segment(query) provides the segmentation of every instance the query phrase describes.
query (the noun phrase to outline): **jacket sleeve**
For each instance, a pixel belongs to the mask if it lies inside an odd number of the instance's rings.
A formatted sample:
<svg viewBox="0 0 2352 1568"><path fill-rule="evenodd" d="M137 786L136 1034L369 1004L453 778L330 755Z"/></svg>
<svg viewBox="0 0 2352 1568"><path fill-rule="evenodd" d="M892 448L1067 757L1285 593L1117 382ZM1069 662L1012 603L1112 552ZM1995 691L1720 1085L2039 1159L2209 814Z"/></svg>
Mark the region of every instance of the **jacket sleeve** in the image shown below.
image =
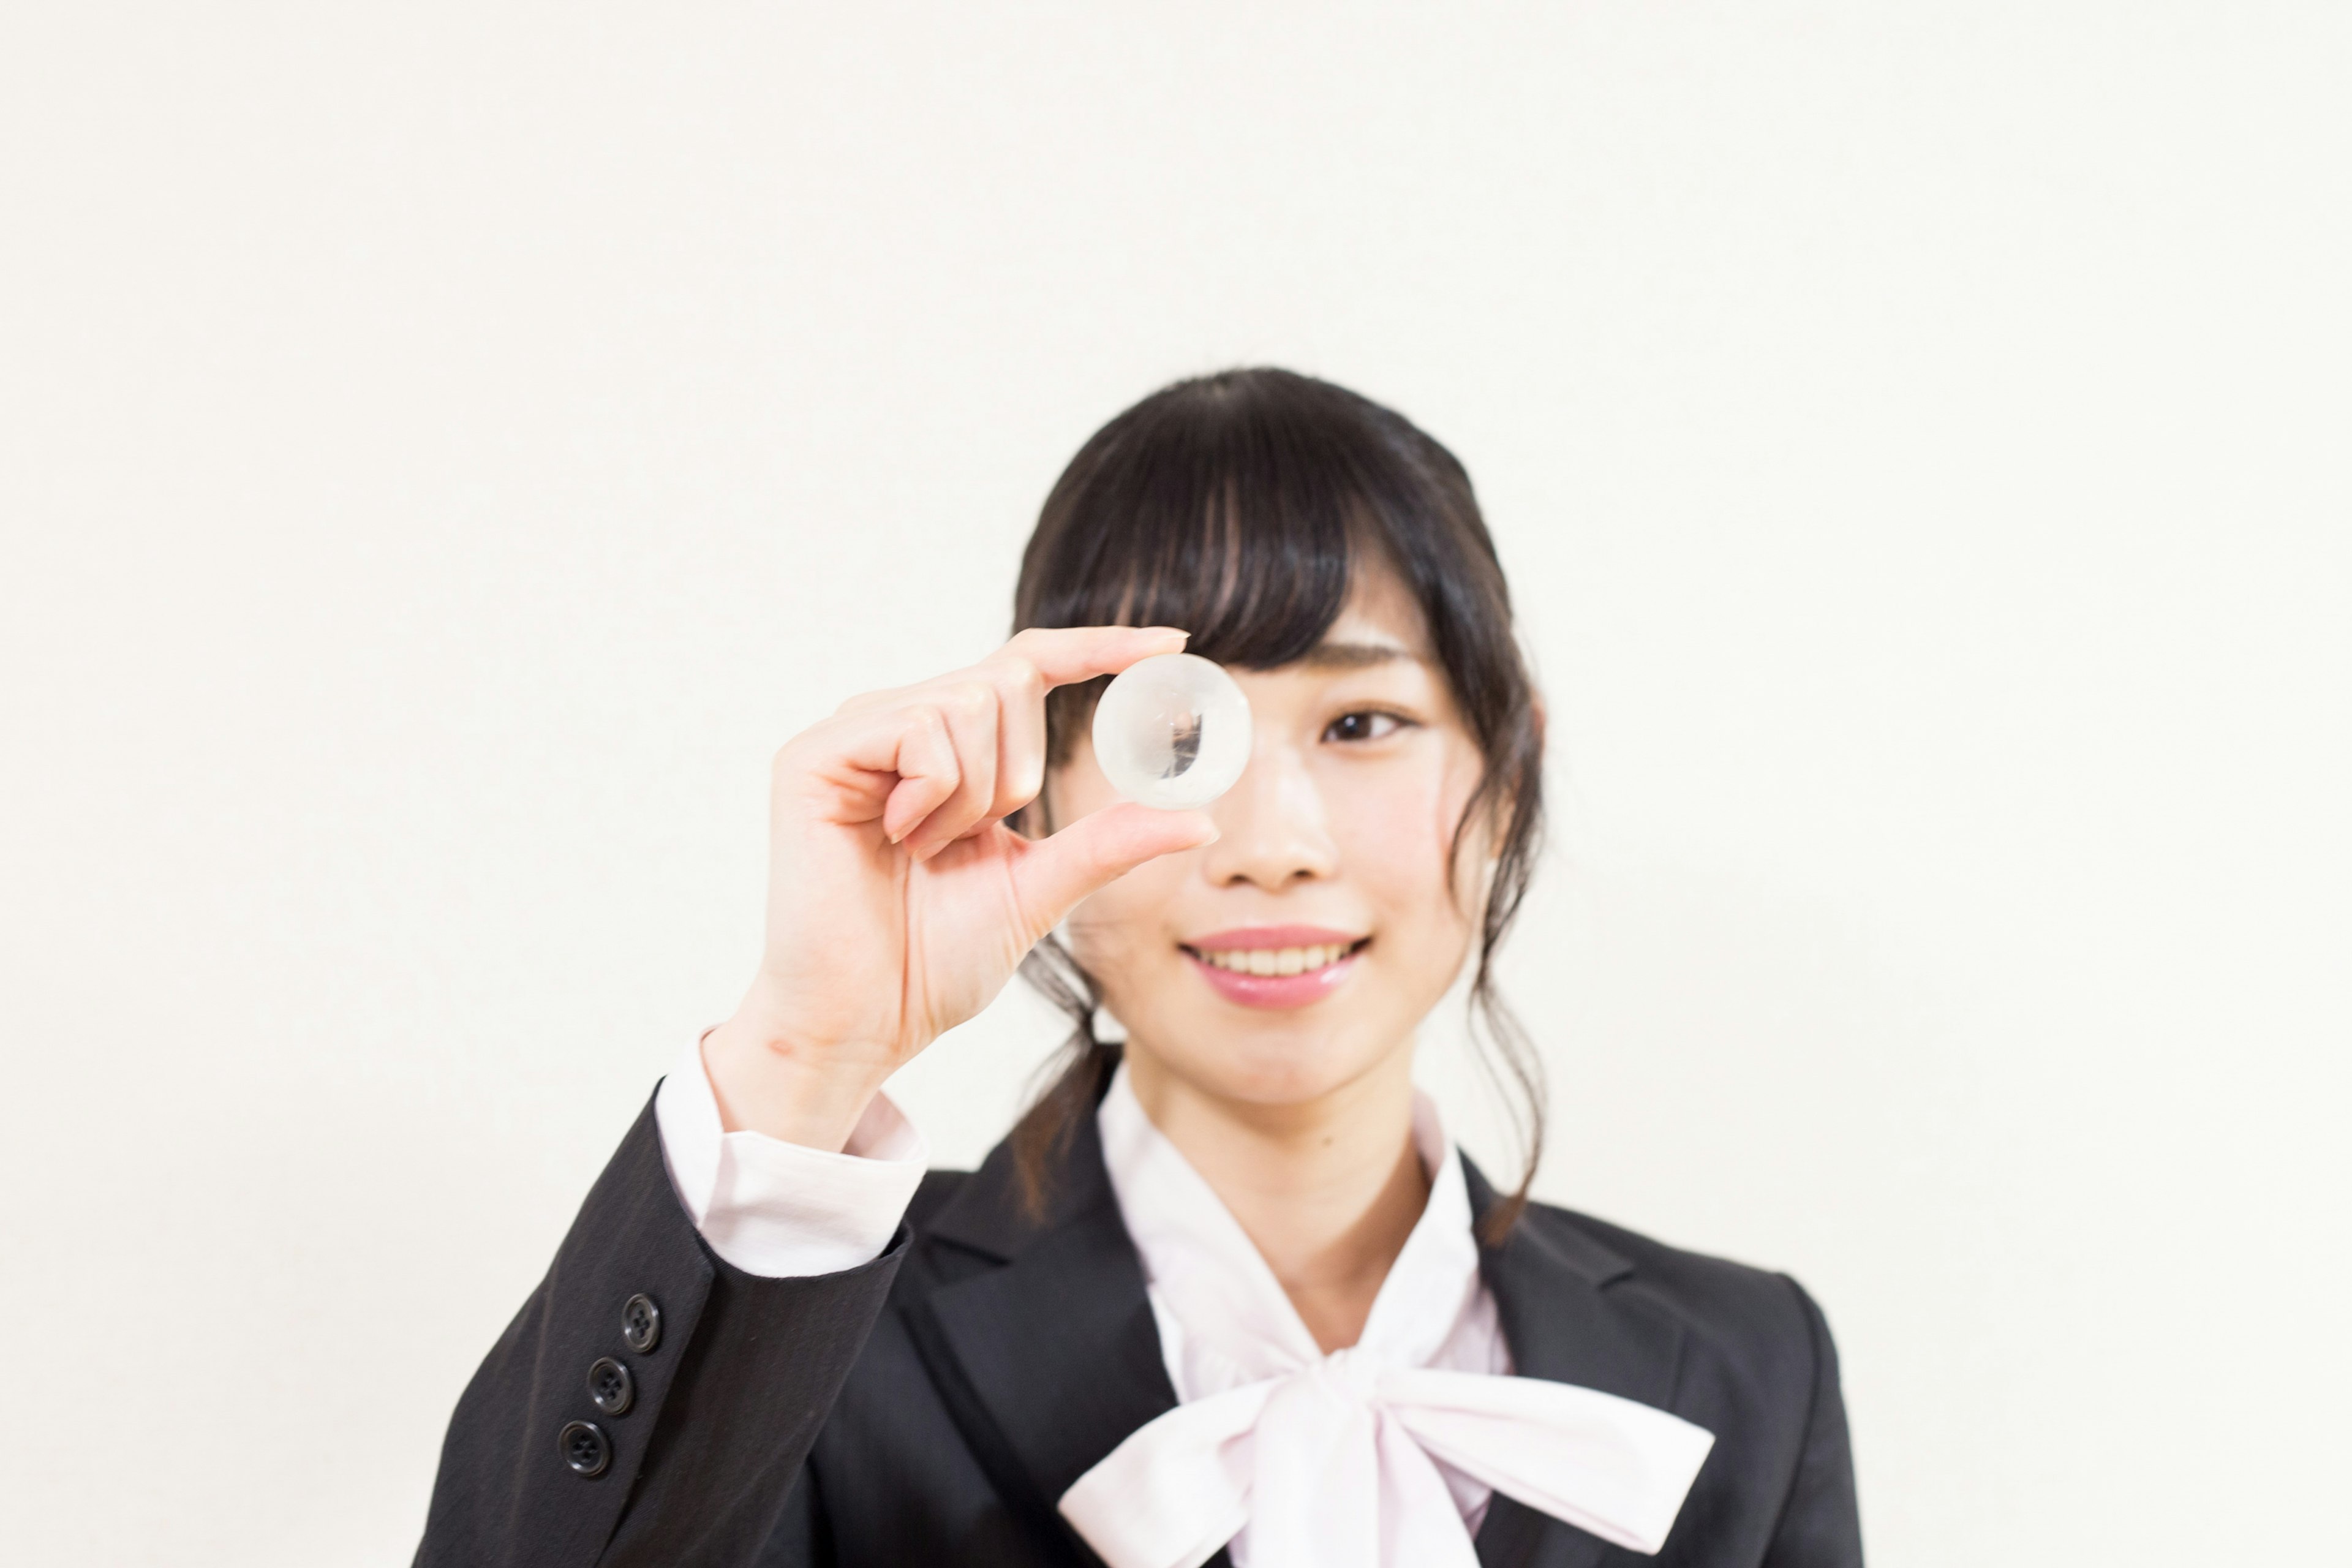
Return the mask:
<svg viewBox="0 0 2352 1568"><path fill-rule="evenodd" d="M821 1427L882 1306L908 1242L903 1226L881 1257L857 1268L808 1278L764 1279L738 1270L708 1250L671 1188L650 1103L593 1188L547 1274L462 1394L448 1430L415 1568L614 1568L652 1563L734 1567L756 1563Z"/></svg>
<svg viewBox="0 0 2352 1568"><path fill-rule="evenodd" d="M1765 1568L1859 1568L1863 1562L1856 1488L1836 1352L1825 1321L1817 1304L1792 1279L1789 1284L1799 1299L1811 1341L1814 1379L1801 1455L1765 1560Z"/></svg>

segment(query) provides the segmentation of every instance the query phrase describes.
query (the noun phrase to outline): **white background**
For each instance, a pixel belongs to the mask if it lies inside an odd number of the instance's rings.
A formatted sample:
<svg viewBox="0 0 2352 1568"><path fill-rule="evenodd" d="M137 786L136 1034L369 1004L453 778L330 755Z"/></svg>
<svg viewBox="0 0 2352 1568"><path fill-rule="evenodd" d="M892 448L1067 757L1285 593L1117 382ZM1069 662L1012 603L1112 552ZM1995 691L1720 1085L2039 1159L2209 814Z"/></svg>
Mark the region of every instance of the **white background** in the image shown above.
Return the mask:
<svg viewBox="0 0 2352 1568"><path fill-rule="evenodd" d="M1168 378L1240 362L1288 363L1389 400L1455 448L1479 480L1555 713L1557 840L1507 970L1557 1083L1544 1194L1685 1244L1792 1270L1823 1300L1843 1345L1870 1549L1881 1564L2315 1562L2347 1552L2347 1080L2352 596L2352 23L2340 5L1649 5L1510 7L18 5L0 26L0 1296L7 1320L0 1551L12 1563L401 1564L415 1544L446 1412L680 1040L730 1007L756 952L766 755L845 694L968 661L1003 633L1018 548L1057 468L1098 423ZM1002 1131L1050 1026L1012 995L900 1084L944 1161L971 1162ZM1427 1073L1491 1149L1448 1028L1432 1028Z"/></svg>

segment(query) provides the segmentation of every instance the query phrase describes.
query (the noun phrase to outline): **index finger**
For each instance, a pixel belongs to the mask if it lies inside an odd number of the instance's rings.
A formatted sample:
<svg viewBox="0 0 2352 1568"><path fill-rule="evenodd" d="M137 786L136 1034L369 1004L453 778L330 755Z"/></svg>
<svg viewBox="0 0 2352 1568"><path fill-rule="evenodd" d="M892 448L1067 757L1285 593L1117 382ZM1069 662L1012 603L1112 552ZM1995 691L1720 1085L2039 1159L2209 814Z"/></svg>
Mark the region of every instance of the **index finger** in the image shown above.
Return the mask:
<svg viewBox="0 0 2352 1568"><path fill-rule="evenodd" d="M1031 627L1017 634L993 658L1016 662L1034 670L1045 689L1118 673L1146 658L1182 651L1190 633L1172 627L1093 626L1059 628Z"/></svg>

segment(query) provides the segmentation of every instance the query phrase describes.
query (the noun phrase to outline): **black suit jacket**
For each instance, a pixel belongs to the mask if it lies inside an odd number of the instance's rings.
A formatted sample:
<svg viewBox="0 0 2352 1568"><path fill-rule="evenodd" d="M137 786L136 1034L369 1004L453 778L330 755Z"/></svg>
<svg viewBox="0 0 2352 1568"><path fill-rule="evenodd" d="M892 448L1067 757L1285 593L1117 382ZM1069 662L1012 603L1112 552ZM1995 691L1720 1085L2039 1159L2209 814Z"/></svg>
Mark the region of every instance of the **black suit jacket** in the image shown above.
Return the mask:
<svg viewBox="0 0 2352 1568"><path fill-rule="evenodd" d="M1174 1405L1139 1262L1117 1210L1091 1118L1073 1138L1042 1222L1024 1217L1007 1150L998 1148L976 1173L931 1173L884 1256L860 1268L807 1279L747 1276L708 1251L669 1185L650 1104L592 1191L549 1272L463 1394L450 1426L417 1563L421 1567L638 1565L1043 1568L1098 1563L1054 1510L1060 1493L1139 1426ZM1571 1212L1537 1205L1481 1263L1518 1373L1600 1389L1673 1411L1717 1438L1660 1555L1644 1560L1497 1494L1475 1540L1489 1568L1580 1568L1652 1562L1668 1568L1825 1568L1861 1563L1855 1495L1834 1351L1820 1310L1790 1279L1676 1250ZM591 1479L569 1465L558 1436L572 1422L593 1422L610 1460ZM633 1392L621 1415L593 1403L588 1369L606 1356L628 1367ZM659 1308L658 1339L631 1350L623 1309L640 1293ZM1472 1205L1482 1212L1495 1194L1469 1165Z"/></svg>

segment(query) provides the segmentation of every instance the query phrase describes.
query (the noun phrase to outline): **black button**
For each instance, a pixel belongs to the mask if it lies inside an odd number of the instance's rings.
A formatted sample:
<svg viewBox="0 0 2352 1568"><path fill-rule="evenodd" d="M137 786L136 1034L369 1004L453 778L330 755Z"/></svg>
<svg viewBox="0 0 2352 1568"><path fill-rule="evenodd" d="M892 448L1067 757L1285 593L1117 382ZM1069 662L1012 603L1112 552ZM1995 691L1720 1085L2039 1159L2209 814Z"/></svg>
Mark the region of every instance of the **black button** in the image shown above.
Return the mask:
<svg viewBox="0 0 2352 1568"><path fill-rule="evenodd" d="M625 1305L623 1321L624 1338L629 1348L640 1353L651 1352L658 1344L661 1330L661 1315L657 1304L647 1295L641 1293L631 1296Z"/></svg>
<svg viewBox="0 0 2352 1568"><path fill-rule="evenodd" d="M568 1468L583 1478L592 1479L603 1474L609 1466L611 1454L609 1442L602 1430L592 1422L574 1421L565 1426L558 1434L559 1450Z"/></svg>
<svg viewBox="0 0 2352 1568"><path fill-rule="evenodd" d="M605 1415L617 1417L627 1413L634 1404L634 1381L626 1366L615 1359L607 1357L597 1360L590 1368L587 1384L593 1404Z"/></svg>

